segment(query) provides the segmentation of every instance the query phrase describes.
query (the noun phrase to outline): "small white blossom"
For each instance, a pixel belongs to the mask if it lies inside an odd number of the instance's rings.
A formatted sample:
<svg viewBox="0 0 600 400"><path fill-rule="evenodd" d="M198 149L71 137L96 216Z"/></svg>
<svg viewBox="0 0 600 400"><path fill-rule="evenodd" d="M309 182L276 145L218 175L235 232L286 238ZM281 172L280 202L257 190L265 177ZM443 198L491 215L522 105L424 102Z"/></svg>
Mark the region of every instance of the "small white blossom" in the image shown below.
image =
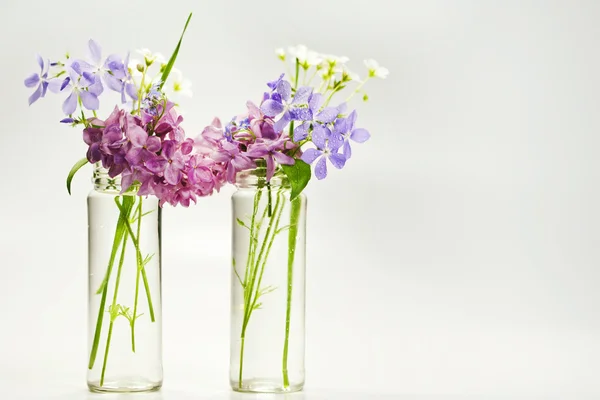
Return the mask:
<svg viewBox="0 0 600 400"><path fill-rule="evenodd" d="M128 69L134 84L136 88L140 88L142 81L143 71L146 67L141 61L134 59L129 59ZM146 86L150 79L146 76L144 79L144 86Z"/></svg>
<svg viewBox="0 0 600 400"><path fill-rule="evenodd" d="M384 79L388 76L389 72L387 68L379 66L379 65L376 60L370 59L368 59L363 61L368 70L369 77L375 77L379 78Z"/></svg>
<svg viewBox="0 0 600 400"><path fill-rule="evenodd" d="M343 65L341 69L342 76L347 78L345 79L347 80L357 82L361 82L359 75L350 70L344 65Z"/></svg>
<svg viewBox="0 0 600 400"><path fill-rule="evenodd" d="M175 95L181 95L191 97L192 95L191 85L191 81L183 78L180 70L173 68L170 73L164 88L167 94L171 93Z"/></svg>
<svg viewBox="0 0 600 400"><path fill-rule="evenodd" d="M342 65L348 62L350 58L343 56L337 56L329 54L320 54L321 58L323 59L323 63L325 63L329 65L330 66Z"/></svg>
<svg viewBox="0 0 600 400"><path fill-rule="evenodd" d="M322 79L326 80L331 78L339 74L341 75L341 79L346 82L353 81L360 83L361 81L359 75L350 70L346 65L342 64L338 66L330 66L327 68L319 70L319 73Z"/></svg>
<svg viewBox="0 0 600 400"><path fill-rule="evenodd" d="M143 56L145 61L146 65L149 66L156 62L161 65L166 63L166 61L164 57L161 53L152 53L149 49L145 48L141 48L143 49L138 49L137 52Z"/></svg>
<svg viewBox="0 0 600 400"><path fill-rule="evenodd" d="M318 71L321 78L325 80L330 78L333 74L333 72L329 69L322 69Z"/></svg>
<svg viewBox="0 0 600 400"><path fill-rule="evenodd" d="M279 48L275 50L276 55L277 55L280 60L285 61L286 55L285 50L283 48Z"/></svg>
<svg viewBox="0 0 600 400"><path fill-rule="evenodd" d="M288 48L288 52L292 57L294 59L298 59L298 61L303 68L307 69L311 66L316 66L321 64L322 60L321 56L317 52L310 50L304 45L299 45L297 46Z"/></svg>

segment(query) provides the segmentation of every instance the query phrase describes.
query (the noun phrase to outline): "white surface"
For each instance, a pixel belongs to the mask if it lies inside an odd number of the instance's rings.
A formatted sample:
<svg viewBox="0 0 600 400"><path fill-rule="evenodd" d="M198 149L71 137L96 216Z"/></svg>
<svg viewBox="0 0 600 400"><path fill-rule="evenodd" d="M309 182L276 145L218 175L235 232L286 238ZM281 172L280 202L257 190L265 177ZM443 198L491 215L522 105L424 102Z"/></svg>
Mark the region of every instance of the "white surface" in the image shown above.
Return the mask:
<svg viewBox="0 0 600 400"><path fill-rule="evenodd" d="M318 50L349 56L359 71L362 58L373 57L392 71L387 81L370 84L370 102L361 106L358 121L372 132L372 141L354 148L354 156L342 172L333 171L325 182L312 182L309 190L307 311L307 399L354 399L342 393L360 393L353 398L376 399L377 393L395 398L498 398L549 396L572 399L600 396L600 193L598 189L600 136L600 81L599 34L600 1L323 1L179 1L167 3L106 0L94 2L2 0L0 16L2 95L0 230L0 302L0 398L93 398L85 395L86 247L85 196L90 187L87 170L74 179L74 196L68 197L63 185L68 169L85 151L80 133L59 124L61 99L49 97L28 110L23 79L36 69L34 54L83 54L88 37L96 38L106 53L146 47L169 54L189 10L195 13L177 65L194 83L195 96L184 105L188 133L195 134L217 114L226 119L243 110L246 99L259 99L265 82L277 76L281 67L273 54L273 48L301 42ZM164 398L228 398L229 189L191 209L164 210Z"/></svg>

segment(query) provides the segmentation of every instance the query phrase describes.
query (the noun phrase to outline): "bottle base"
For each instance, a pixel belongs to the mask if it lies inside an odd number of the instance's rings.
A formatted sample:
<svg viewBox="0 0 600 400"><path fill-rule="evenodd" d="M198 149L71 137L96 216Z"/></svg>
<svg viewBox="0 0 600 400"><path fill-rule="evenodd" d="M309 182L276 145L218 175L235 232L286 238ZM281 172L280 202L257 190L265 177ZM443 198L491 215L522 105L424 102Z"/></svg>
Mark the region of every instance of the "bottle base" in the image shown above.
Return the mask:
<svg viewBox="0 0 600 400"><path fill-rule="evenodd" d="M162 386L162 382L155 382L139 379L124 379L115 381L106 380L101 387L99 381L88 382L88 387L91 392L98 393L130 393L153 392L158 391Z"/></svg>
<svg viewBox="0 0 600 400"><path fill-rule="evenodd" d="M231 387L235 392L250 393L287 393L298 392L303 390L304 383L292 384L284 388L280 379L279 381L264 379L247 379L249 380L243 380L241 387L238 382L231 382Z"/></svg>

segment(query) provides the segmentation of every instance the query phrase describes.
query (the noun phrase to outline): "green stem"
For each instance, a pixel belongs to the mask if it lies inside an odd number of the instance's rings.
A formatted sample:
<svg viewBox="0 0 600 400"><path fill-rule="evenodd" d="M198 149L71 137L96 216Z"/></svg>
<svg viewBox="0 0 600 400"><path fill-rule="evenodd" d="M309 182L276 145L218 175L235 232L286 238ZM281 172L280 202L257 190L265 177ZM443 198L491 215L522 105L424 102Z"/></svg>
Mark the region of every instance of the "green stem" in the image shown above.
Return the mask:
<svg viewBox="0 0 600 400"><path fill-rule="evenodd" d="M144 67L140 84L140 88L138 94L138 101L137 111L141 116L141 104L144 90L145 78L148 67L145 62L145 57L144 59Z"/></svg>
<svg viewBox="0 0 600 400"><path fill-rule="evenodd" d="M272 201L271 190L271 186L269 182L266 183L268 194L268 217L270 218L272 215Z"/></svg>
<svg viewBox="0 0 600 400"><path fill-rule="evenodd" d="M248 253L246 264L245 274L244 281L244 290L247 284L249 276L251 261L251 256L255 250L254 250L257 245L257 241L255 238L255 222L259 204L262 193L262 190L258 190L254 196L253 213L251 218L250 233L250 237Z"/></svg>
<svg viewBox="0 0 600 400"><path fill-rule="evenodd" d="M293 283L293 268L297 239L298 226L301 207L301 198L297 197L292 201L290 215L290 222L288 234L288 271L287 296L285 335L282 364L283 384L284 388L289 387L288 364L288 356L289 340L291 313L291 306Z"/></svg>
<svg viewBox="0 0 600 400"><path fill-rule="evenodd" d="M272 242L274 235L270 236L273 229L274 224L272 222L273 218L277 215L279 208L280 199L279 194L275 206L275 212L273 217L272 217L262 242L261 249L258 256L256 263L253 268L253 274L250 283L250 296L248 296L248 301L246 302L245 313L245 322L244 329L246 325L247 326L252 310L250 303L254 289L259 268L266 251L268 254L267 248L270 247L268 243L270 237ZM257 292L259 289L257 287Z"/></svg>
<svg viewBox="0 0 600 400"><path fill-rule="evenodd" d="M137 318L137 310L139 291L140 266L142 262L141 257L140 251L136 251L136 260L138 267L136 270L136 285L134 301L134 306L133 317L130 322L131 332L132 352L136 353L135 352L135 322ZM143 197L139 196L139 200L137 208L137 240L139 244L141 226L142 202L142 198Z"/></svg>
<svg viewBox="0 0 600 400"><path fill-rule="evenodd" d="M281 201L280 190L277 195L274 212L266 232L264 236L258 258L254 264L254 255L252 256L253 261L250 266L251 270L249 274L250 281L245 285L244 302L244 316L240 338L241 338L240 356L239 379L238 386L241 390L243 382L243 368L244 348L246 331L250 317L260 294L260 286L269 253L276 235L279 222L283 208L283 205L280 206ZM252 213L254 219L257 209ZM259 226L257 228L257 235L260 231ZM257 251L255 247L254 253ZM275 219L275 224L272 223ZM258 273L260 269L260 276Z"/></svg>
<svg viewBox="0 0 600 400"><path fill-rule="evenodd" d="M108 336L106 344L104 361L103 364L101 377L100 382L100 387L102 387L104 383L104 376L106 368L107 358L108 352L110 345L112 335L113 325L113 321L110 322Z"/></svg>
<svg viewBox="0 0 600 400"><path fill-rule="evenodd" d="M116 311L117 301L117 296L120 283L121 274L122 268L124 261L127 242L128 235L126 231L123 237L123 243L119 263L113 296L113 299L111 307L109 310L111 317L107 339L101 376L100 382L100 386L103 386L108 356L112 334L113 327L114 321L118 315L118 312Z"/></svg>
<svg viewBox="0 0 600 400"><path fill-rule="evenodd" d="M129 201L125 201L122 207L118 201L118 197L115 197L115 201L120 210L120 213L115 232L112 249L105 277L101 286L101 291L102 295L98 313L95 332L88 367L90 370L93 368L97 354L100 336L102 328L107 294L108 284L116 255L116 253L125 233L125 224L128 218L132 206Z"/></svg>
<svg viewBox="0 0 600 400"><path fill-rule="evenodd" d="M243 330L241 335L241 339L240 360L239 371L238 384L238 388L242 390L242 386L243 366L244 353L245 337L245 330Z"/></svg>
<svg viewBox="0 0 600 400"><path fill-rule="evenodd" d="M154 310L148 285L144 267L142 263L138 260L138 267L142 272L142 277L144 281L144 285L146 290L150 316L151 316L151 321L155 322ZM136 258L141 261L141 253L139 243L134 234L128 219L125 222L126 228L132 238L133 243L136 250Z"/></svg>
<svg viewBox="0 0 600 400"><path fill-rule="evenodd" d="M360 91L365 84L371 77L369 76L367 76L363 82L359 84L356 88L349 96L345 101L346 102L347 102L352 99L353 96Z"/></svg>
<svg viewBox="0 0 600 400"><path fill-rule="evenodd" d="M277 202L275 212L277 216L276 218L274 230L270 240L264 257L261 264L260 269L260 273L258 281L256 286L256 290L253 302L249 310L253 310L260 295L260 287L262 280L265 268L272 245L273 245L274 239L278 231L279 224L282 213L283 207L284 207L282 203L278 210L277 205L279 202L279 197Z"/></svg>
<svg viewBox="0 0 600 400"><path fill-rule="evenodd" d="M313 74L310 78L307 84L308 85L310 85L312 81L318 72L320 70L316 69L315 70Z"/></svg>

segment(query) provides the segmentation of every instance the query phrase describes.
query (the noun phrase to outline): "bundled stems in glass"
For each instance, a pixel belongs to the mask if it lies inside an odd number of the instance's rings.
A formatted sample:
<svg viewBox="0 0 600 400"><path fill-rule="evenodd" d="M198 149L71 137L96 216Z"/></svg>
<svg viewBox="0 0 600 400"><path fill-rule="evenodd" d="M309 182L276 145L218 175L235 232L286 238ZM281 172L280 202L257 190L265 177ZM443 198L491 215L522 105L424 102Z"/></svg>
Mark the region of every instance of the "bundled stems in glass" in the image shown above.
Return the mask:
<svg viewBox="0 0 600 400"><path fill-rule="evenodd" d="M125 195L114 197L114 201L119 211L119 216L114 236L112 248L105 276L96 294L102 294L95 329L93 342L88 365L89 370L93 369L96 360L104 318L106 311L110 316L110 322L105 347L100 380L100 388L104 385L105 375L115 320L121 315L129 321L131 332L131 351L135 353L136 349L135 342L135 321L143 314L137 315L140 279L141 275L146 294L151 321L155 323L154 309L149 285L145 269L145 265L152 259L153 255L147 255L144 259L140 248L141 226L143 217L153 211L142 214L143 198L140 196ZM136 259L136 272L134 305L132 315L128 308L118 304L117 300L127 245L130 239L134 247ZM109 283L119 248L120 252L112 300L112 304L106 310L106 300L108 293ZM132 224L136 224L136 232L132 229ZM137 206L135 205L137 197Z"/></svg>
<svg viewBox="0 0 600 400"><path fill-rule="evenodd" d="M271 211L271 194L270 185L267 186L269 199L266 207L261 218L257 220L258 208L264 183L259 185L259 189L255 196L253 212L249 229L250 231L250 240L245 273L245 280L241 283L244 289L244 315L242 325L241 336L239 378L239 388L242 389L243 375L243 365L245 336L247 327L253 311L261 306L261 303L257 303L258 299L263 295L269 292L271 288L261 289L262 279L269 254L275 238L279 231L279 224L284 205L284 200L281 195L281 189L277 191L274 209ZM266 214L269 219L266 232L263 238L257 258L256 254L259 246L259 240L260 229Z"/></svg>
<svg viewBox="0 0 600 400"><path fill-rule="evenodd" d="M303 196L296 198L290 202L290 187L283 174L277 172L271 182L267 182L264 175L264 168L259 167L254 174L256 187L250 199L246 194L241 194L238 201L247 202L246 214L241 214L236 222L248 240L247 250L237 247L234 239L233 279L242 287L236 298L241 306L241 312L237 324L239 328L239 357L236 372L234 389L242 391L281 391L298 390L303 384L298 379L299 368L295 368L294 385L290 384L288 365L290 330L293 321L292 314L292 303L293 287L296 283L294 277L294 265L301 213L304 204ZM268 314L261 316L261 320L268 319L281 321L283 348L279 359L281 367L278 375L273 375L274 369L261 362L264 367L258 367L255 359L249 359L249 377L245 376L245 352L251 344L253 354L259 349L269 351L268 347L263 347L255 341L258 337L248 342L248 328L255 311L263 308L263 296L276 290L278 285L283 289L285 284L285 291L269 300ZM243 273L237 270L235 260L236 255L240 258L245 257L245 269ZM295 318L303 322L303 313L299 312ZM277 240L285 231L289 231L287 237ZM303 271L297 284L303 285ZM303 323L298 323L299 332L303 332ZM293 362L299 361L297 350ZM289 226L284 222L289 217ZM236 212L243 212L243 207ZM242 189L247 194L247 189Z"/></svg>

